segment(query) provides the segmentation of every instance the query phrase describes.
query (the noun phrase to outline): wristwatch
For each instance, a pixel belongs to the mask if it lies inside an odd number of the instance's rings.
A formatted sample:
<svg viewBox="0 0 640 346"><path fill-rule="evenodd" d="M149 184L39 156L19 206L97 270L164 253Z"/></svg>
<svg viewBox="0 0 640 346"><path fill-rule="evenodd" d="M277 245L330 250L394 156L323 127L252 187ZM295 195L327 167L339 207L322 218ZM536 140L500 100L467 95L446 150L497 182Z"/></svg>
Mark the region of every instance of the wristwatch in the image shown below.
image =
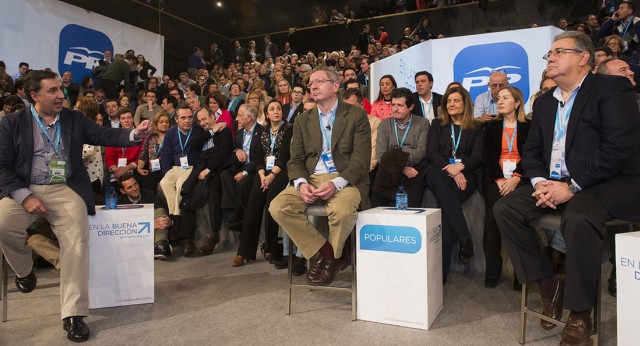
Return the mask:
<svg viewBox="0 0 640 346"><path fill-rule="evenodd" d="M567 181L569 191L574 195L581 191L580 188L571 181L569 181L568 183Z"/></svg>

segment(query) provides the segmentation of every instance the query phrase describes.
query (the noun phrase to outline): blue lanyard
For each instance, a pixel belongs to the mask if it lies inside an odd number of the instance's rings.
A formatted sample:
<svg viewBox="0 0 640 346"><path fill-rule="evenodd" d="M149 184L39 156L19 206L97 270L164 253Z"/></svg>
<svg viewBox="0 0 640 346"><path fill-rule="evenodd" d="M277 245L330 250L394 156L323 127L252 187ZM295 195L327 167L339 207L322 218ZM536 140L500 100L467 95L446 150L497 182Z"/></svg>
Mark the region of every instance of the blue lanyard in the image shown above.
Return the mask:
<svg viewBox="0 0 640 346"><path fill-rule="evenodd" d="M400 148L402 148L405 141L407 135L409 131L413 118L414 117L410 117L407 127L403 136L402 141L399 141L398 132L397 127L398 127L396 122L394 120L394 128L396 140Z"/></svg>
<svg viewBox="0 0 640 346"><path fill-rule="evenodd" d="M271 155L275 155L274 151L275 147L275 143L277 138L277 134L279 131L283 123L283 121L281 121L276 132L276 136L273 136L271 132L271 130L269 134L271 143Z"/></svg>
<svg viewBox="0 0 640 346"><path fill-rule="evenodd" d="M561 139L565 137L569 119L572 110L573 104L573 100L578 93L573 93L569 98L566 103L567 107L568 107L564 115L563 119L561 119L560 107L558 107L556 115L555 124L554 144L559 143Z"/></svg>
<svg viewBox="0 0 640 346"><path fill-rule="evenodd" d="M124 158L125 154L124 156L126 149L126 147L121 147L122 155Z"/></svg>
<svg viewBox="0 0 640 346"><path fill-rule="evenodd" d="M41 121L36 113L34 108L32 106L32 113L37 123L44 134L49 141L54 147L56 154L58 154L58 150L60 141L60 133L61 131L60 120L59 118L57 122L56 137L55 136L56 140L55 143L52 138L49 135Z"/></svg>
<svg viewBox="0 0 640 346"><path fill-rule="evenodd" d="M621 36L623 40L630 27L633 21L634 17L635 16L631 16L631 17L627 22L625 26L623 23L623 31L621 32Z"/></svg>
<svg viewBox="0 0 640 346"><path fill-rule="evenodd" d="M508 149L509 155L510 156L512 151L514 142L516 137L517 129L517 122L516 120L516 125L514 128L514 130L511 137L508 136L507 132L506 128L507 129L505 121L503 119L503 129L504 135L507 140Z"/></svg>
<svg viewBox="0 0 640 346"><path fill-rule="evenodd" d="M455 130L454 132L454 127L453 123L450 124L451 130L451 137L453 149L452 152L453 158L456 158L456 153L458 149L460 142L462 132L462 128L461 126L460 131L458 134L457 141L456 141L454 136Z"/></svg>
<svg viewBox="0 0 640 346"><path fill-rule="evenodd" d="M322 121L322 117L319 116L319 121L320 127L324 142L323 145L323 151L329 151L331 147L331 133L332 135L331 129L333 126L336 114L334 111L333 114L330 120L328 125L330 129L326 129ZM324 144L326 144L326 147L324 147Z"/></svg>
<svg viewBox="0 0 640 346"><path fill-rule="evenodd" d="M156 155L158 155L159 156L163 146L163 142L158 146L157 142L155 140L153 143L154 150L156 151Z"/></svg>
<svg viewBox="0 0 640 346"><path fill-rule="evenodd" d="M433 97L433 95L432 95L428 103L429 104L429 108L425 111L424 104L421 100L420 102L424 118L428 118L428 114L432 107Z"/></svg>
<svg viewBox="0 0 640 346"><path fill-rule="evenodd" d="M188 142L190 138L191 133L193 128L190 129L187 135L186 139L184 143L182 142L181 133L181 132L178 127L176 127L177 129L179 142L181 147L181 153L184 154L184 149Z"/></svg>

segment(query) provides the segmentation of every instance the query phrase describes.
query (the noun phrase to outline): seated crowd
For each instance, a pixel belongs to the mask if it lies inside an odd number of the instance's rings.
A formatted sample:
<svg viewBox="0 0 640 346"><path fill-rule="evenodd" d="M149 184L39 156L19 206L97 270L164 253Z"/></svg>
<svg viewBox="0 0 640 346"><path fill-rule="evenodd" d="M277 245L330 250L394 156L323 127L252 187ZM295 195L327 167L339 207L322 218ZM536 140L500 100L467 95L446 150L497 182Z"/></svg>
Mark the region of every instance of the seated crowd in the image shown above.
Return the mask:
<svg viewBox="0 0 640 346"><path fill-rule="evenodd" d="M507 227L515 227L499 217L506 215L505 205L516 198L507 197L527 186L532 194L530 167L522 164L521 157L533 149L530 138L540 141L540 125L523 109L527 101L519 89L509 85L508 76L502 71L492 71L486 91L473 100L462 84L452 81L442 95L433 92L433 75L425 70L415 73L415 92L398 86L393 75L379 77L379 93L376 100L367 101L370 79L368 64L409 46L412 41L402 39L397 45L367 44L359 41L347 56L342 52L299 55L288 49L280 56L266 35L264 54L251 54L236 41L231 63L225 64L213 44L211 59L205 60L201 49L193 49L200 58L175 80L168 76L154 77L155 69L140 55L117 55L98 72L95 90L89 81L82 91L72 85L70 72L63 72L61 78L66 108L78 110L102 127L126 129L138 135L141 124L152 123L151 133L131 146L97 146L84 144L81 156L88 173L96 203L103 203L105 189L115 187L121 204L152 203L155 209L155 258L165 259L173 254L172 245L180 244L184 257L209 255L220 245L224 214L228 215L227 229L240 232L237 255L231 264L237 268L255 260L262 228L264 232L263 257L278 269L287 268L288 241L281 248L278 233L298 246L292 270L317 285L328 285L347 264L343 246L355 224L357 210L394 205L395 193L401 185L407 190L409 207L422 207L426 189L431 191L442 211L443 251L443 280L446 284L454 247L460 263L468 263L480 245L485 253L485 288L497 287L502 272L501 241ZM624 44L614 50L608 45L593 49L592 41L614 34L624 42L630 29L621 34L614 24L633 17L635 6L625 0L593 38L572 31L559 36L547 55L549 70L544 71L539 92L533 96L534 116L566 85L552 60L559 60L573 53L591 55L579 66L590 73L583 80L586 86L594 75L621 75L628 79L614 79L625 93L636 87L637 45ZM556 231L545 250L548 260L556 264L553 283L515 266L521 282L539 278L544 292L564 284L564 257L570 258L570 244ZM461 205L478 190L485 200L483 245L473 243ZM23 88L30 75L27 67L14 83L16 92L4 98L3 116L32 105ZM321 235L303 214L307 205L318 203L326 205L329 221L329 236ZM55 241L37 241L44 232L31 232L28 244L58 268L60 259L50 253ZM209 213L209 224L198 226L195 212L201 208ZM536 195L541 204L561 209L545 192ZM196 247L196 228L206 229L207 237ZM575 197L582 188L570 180L556 179L567 182ZM615 270L610 279L610 292L615 295ZM11 79L0 64L0 80ZM544 312L556 317L555 305ZM514 245L508 245L509 256L515 256ZM555 46L564 40L573 46ZM593 185L585 178L577 183ZM34 228L45 228L40 220ZM137 70L135 78L128 72Z"/></svg>

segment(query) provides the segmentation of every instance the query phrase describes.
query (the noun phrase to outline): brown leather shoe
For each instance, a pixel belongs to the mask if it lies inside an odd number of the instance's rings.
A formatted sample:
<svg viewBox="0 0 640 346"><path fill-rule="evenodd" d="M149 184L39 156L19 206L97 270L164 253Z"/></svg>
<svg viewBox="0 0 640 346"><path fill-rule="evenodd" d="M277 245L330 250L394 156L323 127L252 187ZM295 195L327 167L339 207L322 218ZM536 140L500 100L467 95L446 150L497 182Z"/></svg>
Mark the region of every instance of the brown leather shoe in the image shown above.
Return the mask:
<svg viewBox="0 0 640 346"><path fill-rule="evenodd" d="M563 309L564 283L565 275L554 275L541 280L540 286L542 300L543 314L554 319L558 320L562 319ZM541 319L541 325L543 329L548 330L553 328L557 325Z"/></svg>
<svg viewBox="0 0 640 346"><path fill-rule="evenodd" d="M243 266L245 262L246 258L243 256L237 255L233 261L232 263L232 267L236 267Z"/></svg>
<svg viewBox="0 0 640 346"><path fill-rule="evenodd" d="M582 313L578 314L571 312L564 328L560 345L563 346L587 346L589 343L592 330L592 326L591 319L589 315L584 316Z"/></svg>
<svg viewBox="0 0 640 346"><path fill-rule="evenodd" d="M320 271L320 267L322 263L323 257L320 253L317 253L316 255L312 257L309 261L309 268L307 273L307 277L310 282L313 282Z"/></svg>
<svg viewBox="0 0 640 346"><path fill-rule="evenodd" d="M319 270L317 274L309 277L311 283L315 285L324 286L331 284L334 280L338 272L345 269L348 265L348 261L346 261L343 256L342 258L331 260L323 258L319 266Z"/></svg>
<svg viewBox="0 0 640 346"><path fill-rule="evenodd" d="M210 235L206 240L198 249L198 254L202 256L206 256L212 254L215 248L215 247L219 241L219 237L216 237L212 235Z"/></svg>

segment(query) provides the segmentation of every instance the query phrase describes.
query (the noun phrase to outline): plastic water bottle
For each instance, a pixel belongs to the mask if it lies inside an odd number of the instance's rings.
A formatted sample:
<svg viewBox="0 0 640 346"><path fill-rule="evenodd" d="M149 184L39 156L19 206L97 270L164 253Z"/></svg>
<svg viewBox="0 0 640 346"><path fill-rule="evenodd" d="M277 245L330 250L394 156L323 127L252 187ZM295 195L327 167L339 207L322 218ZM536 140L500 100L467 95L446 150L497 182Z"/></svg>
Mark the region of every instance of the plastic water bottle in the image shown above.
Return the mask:
<svg viewBox="0 0 640 346"><path fill-rule="evenodd" d="M404 189L404 186L399 186L397 191L396 194L396 209L399 210L407 210L408 206L408 198L407 194Z"/></svg>
<svg viewBox="0 0 640 346"><path fill-rule="evenodd" d="M112 209L116 209L117 207L117 194L114 187L109 187L107 193L106 191L105 200L105 208L110 210Z"/></svg>

